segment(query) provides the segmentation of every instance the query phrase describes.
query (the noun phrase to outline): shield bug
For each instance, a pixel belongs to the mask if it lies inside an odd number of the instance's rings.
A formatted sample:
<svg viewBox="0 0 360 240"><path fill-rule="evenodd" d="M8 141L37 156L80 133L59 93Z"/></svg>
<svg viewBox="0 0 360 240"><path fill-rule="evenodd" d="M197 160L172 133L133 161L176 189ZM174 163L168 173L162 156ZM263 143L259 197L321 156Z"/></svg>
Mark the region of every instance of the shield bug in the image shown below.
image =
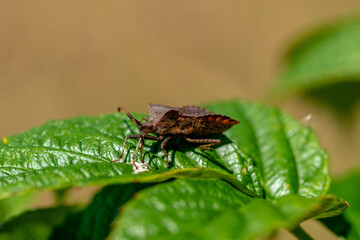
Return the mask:
<svg viewBox="0 0 360 240"><path fill-rule="evenodd" d="M195 106L172 107L154 104L148 104L150 119L144 117L140 121L136 119L123 108L118 106L118 111L124 112L139 128L141 134L135 135L130 135L126 137L123 146L122 151L118 159L111 162L118 162L123 156L126 143L128 139L139 139L132 159L133 164L136 168L135 161L135 157L140 145L141 145L141 162L143 162L143 147L145 139L153 140L161 142L161 149L164 153L167 167L169 167L168 159L168 155L165 149L166 144L174 137L181 137L189 142L201 144L199 147L204 150L210 150L210 147L221 143L220 139L209 138L211 136L220 134L239 122L227 116L213 113L208 110L201 107ZM144 118L147 122L142 123ZM157 136L150 135L149 133L155 134Z"/></svg>

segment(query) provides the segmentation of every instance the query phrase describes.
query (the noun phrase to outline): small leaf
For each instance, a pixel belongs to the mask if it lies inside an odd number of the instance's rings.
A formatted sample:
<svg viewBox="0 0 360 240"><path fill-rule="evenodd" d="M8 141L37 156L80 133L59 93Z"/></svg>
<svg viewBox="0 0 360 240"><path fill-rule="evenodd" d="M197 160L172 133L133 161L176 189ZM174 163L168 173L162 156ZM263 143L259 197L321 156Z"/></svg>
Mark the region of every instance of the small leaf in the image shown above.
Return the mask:
<svg viewBox="0 0 360 240"><path fill-rule="evenodd" d="M342 20L328 24L304 36L289 49L285 63L284 72L272 89L272 96L276 97L298 93L303 94L319 102L328 106L337 113L344 118L350 117L353 113L360 99L360 71L359 67L360 59L360 17Z"/></svg>
<svg viewBox="0 0 360 240"><path fill-rule="evenodd" d="M29 193L18 195L10 198L2 199L0 201L0 224L1 224L7 221L25 211L29 208L32 203L36 200L37 196L38 195L34 192L29 192Z"/></svg>
<svg viewBox="0 0 360 240"><path fill-rule="evenodd" d="M320 221L323 223L340 236L346 237L346 239L358 239L360 236L360 218L359 220L360 212L360 193L358 187L360 180L360 171L357 170L341 178L335 179L332 184L330 189L330 193L335 194L340 197L346 199L349 203L350 206L348 210L341 215L335 218L324 219Z"/></svg>
<svg viewBox="0 0 360 240"><path fill-rule="evenodd" d="M271 235L281 228L293 229L301 222L307 219L320 217L325 212L330 215L329 208L337 206L347 206L344 202L332 196L315 199L306 198L299 195L291 195L275 200L255 199L235 190L227 183L217 180L190 179L186 180L177 180L173 182L160 184L139 192L135 198L123 206L114 224L114 228L109 239L253 239Z"/></svg>

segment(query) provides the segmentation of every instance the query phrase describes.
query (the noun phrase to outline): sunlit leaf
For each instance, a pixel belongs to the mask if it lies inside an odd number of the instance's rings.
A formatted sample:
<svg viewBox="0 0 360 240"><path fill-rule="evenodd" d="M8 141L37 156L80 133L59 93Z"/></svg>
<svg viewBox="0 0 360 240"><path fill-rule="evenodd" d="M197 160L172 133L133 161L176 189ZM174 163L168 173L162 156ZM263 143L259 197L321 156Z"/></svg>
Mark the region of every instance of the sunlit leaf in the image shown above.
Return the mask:
<svg viewBox="0 0 360 240"><path fill-rule="evenodd" d="M133 174L133 167L130 163L136 141L130 140L126 146L124 159L119 163L111 164L110 161L118 158L125 136L139 132L132 122L123 114L117 113L102 115L98 117L78 117L66 120L58 120L49 122L44 125L8 138L5 144L0 144L0 197L6 197L13 193L41 189L55 189L74 186L101 185L134 182L158 182L174 177L200 177L225 179L249 195L264 197L264 188L266 197L280 197L294 192L306 196L318 196L325 193L329 185L328 164L328 156L320 146L316 137L312 130L299 124L286 114L276 109L253 103L234 101L207 105L212 110L232 117L242 122L226 132L221 138L223 143L209 151L202 151L192 144L179 140L169 145L170 169L166 168L163 154L158 143L147 140L144 150L144 160L149 166L150 171L143 174ZM141 161L138 153L136 161Z"/></svg>
<svg viewBox="0 0 360 240"><path fill-rule="evenodd" d="M110 239L255 239L273 234L281 228L285 228L291 230L301 222L307 219L321 217L324 213L329 216L338 215L336 211L331 214L331 208L346 209L347 203L332 196L326 196L316 199L305 198L299 195L291 195L275 200L255 199L235 190L232 186L225 182L217 180L189 179L187 180L179 180L169 183L159 184L137 193L136 197L123 206L114 224L114 228L110 235Z"/></svg>

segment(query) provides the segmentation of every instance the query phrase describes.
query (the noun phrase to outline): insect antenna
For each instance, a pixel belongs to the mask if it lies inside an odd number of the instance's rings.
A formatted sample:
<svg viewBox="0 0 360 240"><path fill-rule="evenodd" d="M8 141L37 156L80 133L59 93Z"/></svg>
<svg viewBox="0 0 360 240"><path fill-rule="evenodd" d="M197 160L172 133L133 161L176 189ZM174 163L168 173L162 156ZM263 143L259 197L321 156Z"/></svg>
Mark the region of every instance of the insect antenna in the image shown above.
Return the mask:
<svg viewBox="0 0 360 240"><path fill-rule="evenodd" d="M125 113L137 126L142 127L143 127L142 123L136 119L122 107L120 105L118 108L118 112L122 112L121 111Z"/></svg>

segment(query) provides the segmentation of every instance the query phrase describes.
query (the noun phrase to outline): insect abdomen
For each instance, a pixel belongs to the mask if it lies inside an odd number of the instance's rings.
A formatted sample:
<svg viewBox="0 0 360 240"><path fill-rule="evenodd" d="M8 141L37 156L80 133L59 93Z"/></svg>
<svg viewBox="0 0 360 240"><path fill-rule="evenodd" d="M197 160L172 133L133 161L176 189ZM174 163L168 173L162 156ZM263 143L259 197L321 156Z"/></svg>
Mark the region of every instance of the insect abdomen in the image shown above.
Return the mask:
<svg viewBox="0 0 360 240"><path fill-rule="evenodd" d="M235 124L239 123L239 122L230 118L226 116L218 115L205 115L207 116L195 117L180 117L175 121L169 121L159 122L157 125L157 129L156 133L160 135L181 135L200 136L204 136L220 134L228 129Z"/></svg>
<svg viewBox="0 0 360 240"><path fill-rule="evenodd" d="M235 124L239 123L239 122L230 118L226 116L218 115L207 115L209 116L198 117L194 123L194 131L190 134L196 136L200 136L215 135L220 134L228 129Z"/></svg>

